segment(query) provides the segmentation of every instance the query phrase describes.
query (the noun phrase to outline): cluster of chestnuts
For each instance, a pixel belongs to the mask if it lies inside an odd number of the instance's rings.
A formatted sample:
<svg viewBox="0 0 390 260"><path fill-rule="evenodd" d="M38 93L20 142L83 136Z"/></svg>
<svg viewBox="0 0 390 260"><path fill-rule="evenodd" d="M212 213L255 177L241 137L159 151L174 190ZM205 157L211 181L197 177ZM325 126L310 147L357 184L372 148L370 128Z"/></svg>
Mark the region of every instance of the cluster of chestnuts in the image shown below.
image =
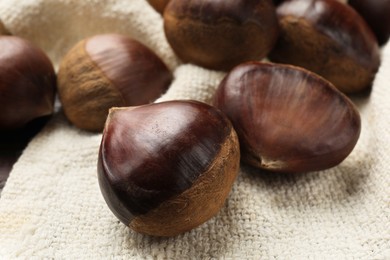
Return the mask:
<svg viewBox="0 0 390 260"><path fill-rule="evenodd" d="M216 214L226 198L237 174L239 160L257 168L277 172L302 172L323 170L337 165L347 157L356 145L360 134L361 125L359 113L353 104L344 93L356 93L369 87L379 66L379 50L377 40L365 21L350 7L334 0L321 0L311 1L301 0L279 1L277 9L271 0L254 1L248 0L220 1L205 0L191 1L148 1L163 15L165 34L170 45L180 59L209 69L229 71L216 91L212 106L192 101L174 101L136 107L111 109L105 127L99 152L98 169L99 182L104 197L110 208L121 221L138 232L160 236L176 235L197 226ZM266 57L275 62L292 64L288 65L256 62Z"/></svg>
<svg viewBox="0 0 390 260"><path fill-rule="evenodd" d="M180 100L157 103L152 103L167 90L173 78L172 73L160 58L142 43L124 36L113 34L98 35L79 41L62 59L57 78L57 89L64 113L71 123L82 129L93 131L103 131L98 160L98 179L104 199L118 219L138 232L159 236L174 236L198 226L217 214L224 203L237 176L241 161L262 170L293 173L323 170L337 165L349 155L357 143L361 129L360 116L354 105L345 94L357 93L370 87L380 64L379 46L389 38L389 23L385 27L371 18L377 15L388 20L389 1L349 1L350 5L334 0L235 0L227 1L205 0L147 0L163 16L165 36L176 55L183 61L210 69L228 72L216 91L211 105L196 101ZM52 65L44 53L26 41L10 36L1 36L0 41L1 50L8 50L0 55L0 102L6 106L0 115L0 129L11 129L19 127L38 117L52 114L56 82L56 78ZM11 83L22 85L13 87L5 91ZM259 61L267 57L272 63ZM30 107L28 102L33 102L36 109ZM19 99L28 95L29 101Z"/></svg>

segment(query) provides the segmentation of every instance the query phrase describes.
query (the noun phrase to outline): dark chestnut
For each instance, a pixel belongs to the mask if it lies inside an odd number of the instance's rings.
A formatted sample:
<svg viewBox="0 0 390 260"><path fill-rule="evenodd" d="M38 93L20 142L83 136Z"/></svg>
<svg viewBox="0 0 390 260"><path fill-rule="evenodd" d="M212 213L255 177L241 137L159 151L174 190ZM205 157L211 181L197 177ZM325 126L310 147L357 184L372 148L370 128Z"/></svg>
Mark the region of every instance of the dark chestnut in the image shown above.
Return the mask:
<svg viewBox="0 0 390 260"><path fill-rule="evenodd" d="M110 208L117 218L137 232L157 236L174 236L192 229L216 215L224 203L230 191L238 172L240 157L238 140L235 132L226 116L216 108L200 102L192 101L168 101L135 107L111 109L105 127L100 148L98 163L98 175L100 187L104 198Z"/></svg>
<svg viewBox="0 0 390 260"><path fill-rule="evenodd" d="M193 63L206 68L217 70L228 70L242 62L252 60L259 60L265 57L272 48L278 36L278 26L275 12L275 8L271 0L235 0L223 1L205 0L193 1L171 0L167 6L164 13L164 29L168 41L177 55L185 62Z"/></svg>
<svg viewBox="0 0 390 260"><path fill-rule="evenodd" d="M345 93L356 93L370 87L380 63L380 58L378 44L370 28L357 12L347 5L335 0L291 0L283 2L277 9L277 13L281 30L278 42L270 55L270 59L275 62L290 64L306 68L322 76L331 82L340 90Z"/></svg>
<svg viewBox="0 0 390 260"><path fill-rule="evenodd" d="M377 38L380 45L382 45L387 42L390 36L390 0L349 0L348 2L365 20L371 28L375 34Z"/></svg>
<svg viewBox="0 0 390 260"><path fill-rule="evenodd" d="M161 96L167 89L172 79L172 74L160 58L146 46L137 41L122 35L112 34L104 34L91 37L80 42L68 52L61 62L58 74L58 87L59 95L65 114L72 124L82 129L93 131L102 131L110 107L133 106L149 103Z"/></svg>
<svg viewBox="0 0 390 260"><path fill-rule="evenodd" d="M56 78L54 69L50 60L42 50L29 41L15 36L0 36L0 131L10 131L22 128L32 121L39 118L51 115L54 110L54 103L56 88Z"/></svg>
<svg viewBox="0 0 390 260"><path fill-rule="evenodd" d="M163 13L166 6L170 0L147 0L152 7L158 12L162 14Z"/></svg>
<svg viewBox="0 0 390 260"><path fill-rule="evenodd" d="M301 68L288 65L269 64L252 62L243 64L232 70L223 80L217 90L215 97L215 106L222 110L230 119L239 137L243 161L258 168L279 172L304 172L322 170L335 166L345 159L353 149L358 140L361 126L359 113L351 101L330 83L317 75Z"/></svg>

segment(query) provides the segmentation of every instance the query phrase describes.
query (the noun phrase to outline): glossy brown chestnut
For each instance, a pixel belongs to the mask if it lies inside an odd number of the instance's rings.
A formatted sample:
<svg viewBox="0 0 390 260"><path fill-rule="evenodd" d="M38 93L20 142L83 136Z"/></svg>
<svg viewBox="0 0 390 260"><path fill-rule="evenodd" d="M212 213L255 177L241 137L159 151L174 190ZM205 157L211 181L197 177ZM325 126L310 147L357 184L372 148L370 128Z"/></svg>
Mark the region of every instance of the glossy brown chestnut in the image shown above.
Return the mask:
<svg viewBox="0 0 390 260"><path fill-rule="evenodd" d="M380 45L381 45L387 42L390 36L390 0L349 0L348 2L365 20L371 28L375 34L377 38Z"/></svg>
<svg viewBox="0 0 390 260"><path fill-rule="evenodd" d="M110 107L133 106L149 103L161 96L167 89L172 79L172 74L159 57L144 45L137 41L121 35L110 34L92 36L80 42L68 52L61 62L58 75L58 82L59 96L66 116L74 125L82 129L93 131L102 131Z"/></svg>
<svg viewBox="0 0 390 260"><path fill-rule="evenodd" d="M166 6L170 0L147 0L152 7L157 11L162 14L163 13Z"/></svg>
<svg viewBox="0 0 390 260"><path fill-rule="evenodd" d="M230 119L239 137L243 161L256 167L279 172L304 172L322 170L335 166L345 159L353 149L359 137L360 131L360 116L353 103L330 83L317 75L304 69L288 65L269 64L252 62L240 65L230 72L221 83L215 95L215 106L221 109Z"/></svg>
<svg viewBox="0 0 390 260"><path fill-rule="evenodd" d="M151 104L138 107L111 109L104 131L100 148L98 164L98 174L100 187L104 198L112 211L122 222L138 232L156 236L174 236L192 229L203 223L218 213L227 198L238 172L240 154L237 136L230 122L223 113L211 106L195 101L171 101L167 102Z"/></svg>
<svg viewBox="0 0 390 260"><path fill-rule="evenodd" d="M193 63L206 68L218 70L228 70L242 62L252 60L259 60L265 57L272 48L278 36L278 26L275 12L275 8L271 0L235 0L223 1L205 0L193 1L171 0L167 6L164 13L164 29L168 41L177 55L185 62Z"/></svg>
<svg viewBox="0 0 390 260"><path fill-rule="evenodd" d="M269 57L272 61L300 66L319 74L331 82L340 90L345 93L355 93L370 87L380 62L379 50L377 42L371 30L363 19L351 7L336 0L292 0L283 2L277 9L281 32L278 42Z"/></svg>
<svg viewBox="0 0 390 260"><path fill-rule="evenodd" d="M50 60L43 51L27 40L14 36L0 36L0 119L0 131L9 131L21 128L30 122L38 118L48 116L52 114L54 109L54 102L56 87L56 78L54 69Z"/></svg>

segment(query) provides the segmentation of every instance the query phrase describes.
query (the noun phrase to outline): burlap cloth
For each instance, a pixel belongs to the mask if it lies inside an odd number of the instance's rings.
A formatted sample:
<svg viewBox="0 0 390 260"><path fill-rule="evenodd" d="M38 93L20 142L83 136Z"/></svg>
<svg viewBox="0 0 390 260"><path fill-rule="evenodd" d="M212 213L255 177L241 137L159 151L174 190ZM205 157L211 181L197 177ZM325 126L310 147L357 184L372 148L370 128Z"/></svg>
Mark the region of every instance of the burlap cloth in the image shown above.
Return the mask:
<svg viewBox="0 0 390 260"><path fill-rule="evenodd" d="M325 171L306 174L288 175L265 173L242 166L238 179L224 207L216 217L192 231L174 238L155 238L134 233L119 222L110 211L102 198L97 181L96 167L97 155L101 135L84 132L69 125L60 111L29 145L13 169L0 199L0 259L24 258L91 259L153 259L232 259L390 259L390 58L390 44L383 49L383 61L370 96L353 98L362 115L362 133L358 144L352 154L338 167ZM162 29L162 18L143 0L0 0L0 17L10 32L31 40L44 49L58 66L59 58L78 40L97 33L114 32L130 35L152 48L174 70L175 80L167 94L159 100L179 99L196 99L208 102L224 73L210 71L191 65L181 65L168 45Z"/></svg>

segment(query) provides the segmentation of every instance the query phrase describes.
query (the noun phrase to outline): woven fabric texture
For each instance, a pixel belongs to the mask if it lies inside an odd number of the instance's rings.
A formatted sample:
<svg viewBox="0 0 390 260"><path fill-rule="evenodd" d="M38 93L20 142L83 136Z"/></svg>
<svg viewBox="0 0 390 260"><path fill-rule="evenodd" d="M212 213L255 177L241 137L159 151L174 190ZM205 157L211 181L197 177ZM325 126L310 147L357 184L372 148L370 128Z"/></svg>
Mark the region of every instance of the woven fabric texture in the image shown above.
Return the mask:
<svg viewBox="0 0 390 260"><path fill-rule="evenodd" d="M101 195L97 180L96 164L101 135L81 131L70 125L60 110L45 128L33 139L16 164L1 195L0 202L0 259L26 258L85 259L303 259L390 259L390 62L390 43L382 51L382 63L370 95L352 98L362 115L362 131L360 139L352 154L339 166L325 171L292 175L265 173L242 165L238 178L228 199L218 215L194 230L173 238L156 238L137 234L120 223L109 210ZM45 50L57 67L62 55L81 39L95 34L113 32L128 35L142 42L154 50L174 72L175 79L169 91L158 101L176 99L195 99L208 102L224 73L207 70L193 65L181 64L169 46L164 36L161 16L150 7L145 0L0 0L0 18L11 33L29 39Z"/></svg>

